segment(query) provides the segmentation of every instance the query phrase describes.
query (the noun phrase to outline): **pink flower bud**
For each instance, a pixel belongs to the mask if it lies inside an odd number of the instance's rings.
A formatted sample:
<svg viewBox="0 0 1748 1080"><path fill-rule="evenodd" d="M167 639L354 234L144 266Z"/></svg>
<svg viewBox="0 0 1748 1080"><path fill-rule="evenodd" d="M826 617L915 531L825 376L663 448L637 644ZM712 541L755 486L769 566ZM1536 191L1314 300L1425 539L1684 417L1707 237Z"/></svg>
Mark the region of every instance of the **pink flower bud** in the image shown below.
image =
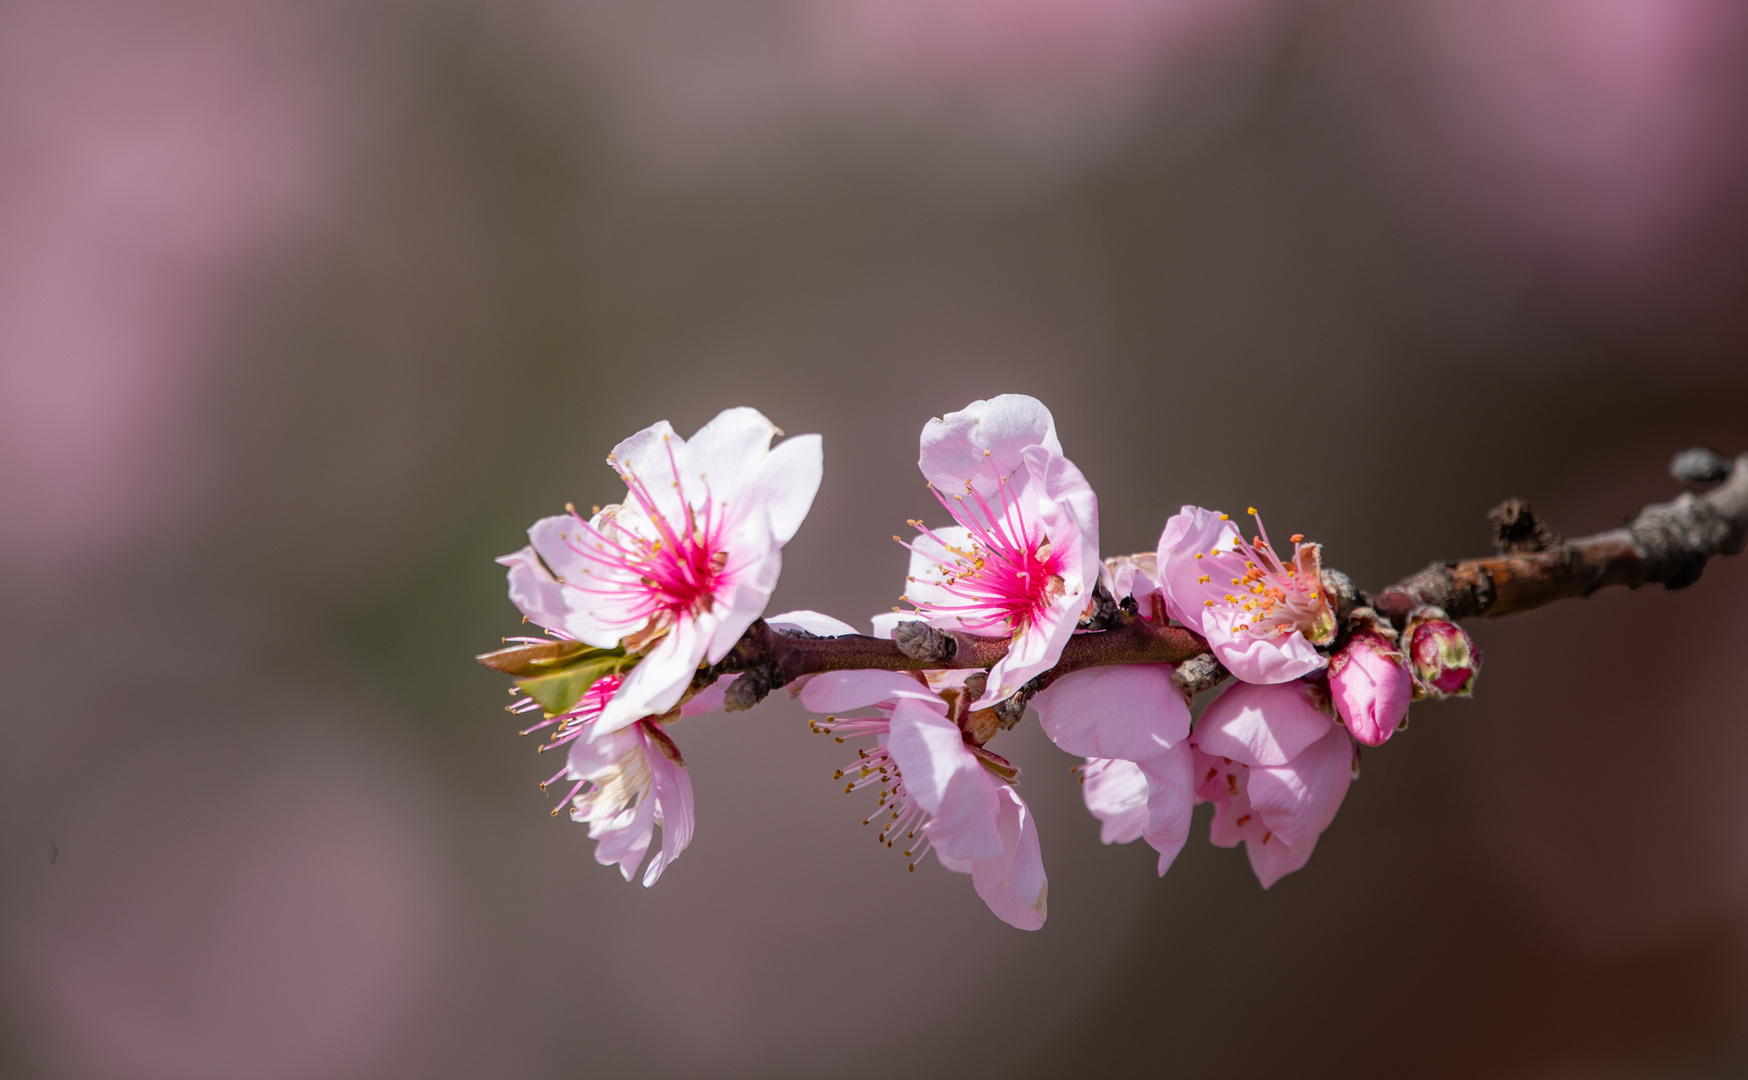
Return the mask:
<svg viewBox="0 0 1748 1080"><path fill-rule="evenodd" d="M1411 616L1405 636L1409 660L1419 689L1427 697L1470 696L1481 663L1481 656L1469 635L1437 608L1428 608Z"/></svg>
<svg viewBox="0 0 1748 1080"><path fill-rule="evenodd" d="M1337 713L1357 741L1371 746L1381 745L1402 725L1414 692L1414 683L1403 655L1387 637L1373 631L1362 631L1355 634L1330 660L1328 680L1330 694Z"/></svg>

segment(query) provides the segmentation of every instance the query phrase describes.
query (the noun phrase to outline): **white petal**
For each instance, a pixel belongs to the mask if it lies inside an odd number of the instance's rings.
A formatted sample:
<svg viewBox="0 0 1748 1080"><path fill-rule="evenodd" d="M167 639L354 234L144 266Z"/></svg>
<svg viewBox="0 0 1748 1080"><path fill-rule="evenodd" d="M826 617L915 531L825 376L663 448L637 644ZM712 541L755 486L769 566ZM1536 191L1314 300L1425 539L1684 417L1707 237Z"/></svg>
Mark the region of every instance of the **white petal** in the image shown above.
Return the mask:
<svg viewBox="0 0 1748 1080"><path fill-rule="evenodd" d="M765 466L771 441L778 429L757 410L747 407L734 407L721 412L686 441L688 470L683 479L688 500L694 507L702 507L707 488L711 499L736 505Z"/></svg>
<svg viewBox="0 0 1748 1080"><path fill-rule="evenodd" d="M1027 446L1042 445L1060 455L1061 449L1049 410L1039 400L1023 395L1000 395L988 400L974 401L961 410L928 422L922 433L919 466L924 476L945 496L965 493L967 482L987 497L998 489L997 477L1024 480L1016 476L1023 468L1022 452Z"/></svg>
<svg viewBox="0 0 1748 1080"><path fill-rule="evenodd" d="M706 639L697 621L682 618L629 673L593 726L597 734L593 738L625 727L647 716L659 716L674 707L689 685L703 658Z"/></svg>
<svg viewBox="0 0 1748 1080"><path fill-rule="evenodd" d="M767 617L766 623L775 629L796 629L821 637L831 637L860 634L853 626L828 615L808 610L797 610Z"/></svg>
<svg viewBox="0 0 1748 1080"><path fill-rule="evenodd" d="M542 564L531 544L515 553L497 558L497 562L508 567L507 575L509 598L530 622L547 629L562 628L565 617L565 602L562 588Z"/></svg>
<svg viewBox="0 0 1748 1080"><path fill-rule="evenodd" d="M748 512L760 507L768 515L771 533L777 544L786 543L793 537L808 513L821 482L823 470L822 441L820 435L810 434L788 439L769 453L739 498L747 503Z"/></svg>

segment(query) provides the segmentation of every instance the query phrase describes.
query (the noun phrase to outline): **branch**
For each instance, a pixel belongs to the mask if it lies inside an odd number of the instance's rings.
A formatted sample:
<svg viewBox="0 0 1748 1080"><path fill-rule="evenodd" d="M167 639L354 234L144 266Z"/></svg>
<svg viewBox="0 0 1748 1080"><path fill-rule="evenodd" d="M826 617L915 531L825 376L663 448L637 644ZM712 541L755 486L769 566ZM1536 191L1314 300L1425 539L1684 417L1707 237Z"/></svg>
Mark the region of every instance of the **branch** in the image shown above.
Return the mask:
<svg viewBox="0 0 1748 1080"><path fill-rule="evenodd" d="M1626 526L1575 540L1565 540L1540 523L1522 500L1510 500L1491 514L1502 553L1495 557L1433 564L1372 597L1371 607L1400 625L1412 610L1423 605L1441 607L1453 620L1480 616L1494 618L1530 611L1560 599L1586 597L1604 587L1622 585L1632 588L1654 583L1676 590L1696 582L1711 556L1739 554L1748 538L1748 453L1729 461L1708 450L1698 449L1679 454L1670 467L1676 478L1704 491L1683 493L1671 502L1647 506Z"/></svg>
<svg viewBox="0 0 1748 1080"><path fill-rule="evenodd" d="M723 661L701 671L693 685L702 687L731 672L743 673L729 688L725 709L734 712L751 707L773 690L808 675L831 671L869 669L901 671L988 668L1005 656L1010 640L928 628L920 623L903 623L894 640L854 635L827 638L780 632L759 619ZM1181 663L1209 652L1203 637L1183 627L1159 625L1125 613L1115 627L1100 632L1075 634L1067 643L1051 677L1094 666L1139 663Z"/></svg>

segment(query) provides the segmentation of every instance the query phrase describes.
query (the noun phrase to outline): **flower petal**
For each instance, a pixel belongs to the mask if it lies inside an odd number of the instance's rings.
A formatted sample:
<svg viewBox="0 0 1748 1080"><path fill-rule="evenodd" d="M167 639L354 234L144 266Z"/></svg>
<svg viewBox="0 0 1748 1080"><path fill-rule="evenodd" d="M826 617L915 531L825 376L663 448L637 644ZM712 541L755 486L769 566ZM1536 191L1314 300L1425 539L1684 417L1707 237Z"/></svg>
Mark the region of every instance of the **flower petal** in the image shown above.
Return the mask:
<svg viewBox="0 0 1748 1080"><path fill-rule="evenodd" d="M797 610L767 617L766 623L776 629L788 629L799 630L821 637L830 637L860 634L853 626L831 616L809 610Z"/></svg>
<svg viewBox="0 0 1748 1080"><path fill-rule="evenodd" d="M754 483L766 464L771 441L778 433L778 428L758 410L742 406L723 410L686 441L686 470L682 478L688 501L696 508L702 508L706 490L709 498L719 504L726 503L738 507L747 488Z"/></svg>
<svg viewBox="0 0 1748 1080"><path fill-rule="evenodd" d="M697 622L689 619L681 621L650 650L628 674L593 726L595 731L591 738L623 728L647 716L658 716L673 708L688 687L702 660L706 639Z"/></svg>
<svg viewBox="0 0 1748 1080"><path fill-rule="evenodd" d="M994 858L976 862L972 871L974 888L993 913L1010 925L1023 930L1041 929L1047 915L1047 884L1036 827L1025 803L1010 786L1003 784L996 791L999 807L997 820L1002 852Z"/></svg>
<svg viewBox="0 0 1748 1080"><path fill-rule="evenodd" d="M718 594L715 607L709 612L681 618L681 624L693 620L709 629L708 647L703 655L712 663L719 661L732 649L752 623L762 615L780 575L781 565L781 548L771 540L768 521L761 515L754 515L728 539L729 558L723 572L723 580L728 588L727 595Z"/></svg>
<svg viewBox="0 0 1748 1080"><path fill-rule="evenodd" d="M947 550L950 546L966 553L974 547L969 530L960 526L946 526L932 531L933 535L919 534L910 543L910 556L905 585L904 599L917 606L935 605L949 610L924 615L910 614L909 619L925 619L930 625L945 629L959 629L962 623L950 610L966 603L965 599L942 584L942 566L954 564L956 557Z"/></svg>
<svg viewBox="0 0 1748 1080"><path fill-rule="evenodd" d="M495 561L509 568L507 572L509 598L530 622L547 629L562 629L566 612L563 588L542 564L533 546L529 545L514 553L500 557Z"/></svg>
<svg viewBox="0 0 1748 1080"><path fill-rule="evenodd" d="M1190 711L1182 693L1171 683L1172 668L1167 665L1117 665L1077 671L1062 677L1032 698L1031 704L1038 710L1042 729L1059 748L1072 755L1140 761L1152 758L1189 737Z"/></svg>
<svg viewBox="0 0 1748 1080"><path fill-rule="evenodd" d="M1081 792L1088 811L1101 822L1100 838L1103 844L1127 843L1141 837L1147 826L1149 789L1147 776L1135 762L1119 759L1087 758L1081 770Z"/></svg>
<svg viewBox="0 0 1748 1080"><path fill-rule="evenodd" d="M984 860L1000 855L1002 847L996 821L997 808L994 778L964 744L960 729L947 718L940 700L928 694L905 695L893 708L888 748L901 773L907 791L932 818L925 828L934 846L957 859Z"/></svg>
<svg viewBox="0 0 1748 1080"><path fill-rule="evenodd" d="M1253 871L1264 889L1268 889L1282 877L1305 866L1314 850L1315 843L1314 839L1301 848L1293 849L1273 840L1265 842L1251 841L1246 844L1247 854Z"/></svg>
<svg viewBox="0 0 1748 1080"><path fill-rule="evenodd" d="M1236 525L1212 511L1192 505L1186 505L1168 520L1161 535L1156 555L1156 569L1170 616L1206 635L1204 591L1197 578L1205 572L1196 556L1223 547L1230 549L1239 535Z"/></svg>
<svg viewBox="0 0 1748 1080"><path fill-rule="evenodd" d="M1284 684L1232 683L1210 704L1198 725L1193 741L1204 754L1231 759L1247 766L1281 766L1292 762L1300 753L1327 734L1334 723L1311 702L1306 685L1296 682Z"/></svg>
<svg viewBox="0 0 1748 1080"><path fill-rule="evenodd" d="M1332 822L1352 780L1353 746L1345 729L1333 724L1326 735L1293 759L1290 765L1250 769L1248 788L1250 804L1277 839L1294 850L1308 845Z"/></svg>
<svg viewBox="0 0 1748 1080"><path fill-rule="evenodd" d="M786 543L794 536L810 509L822 479L823 471L822 438L815 433L788 439L769 452L751 482L739 497L746 505L746 510L762 509L768 517L771 535L778 545Z"/></svg>
<svg viewBox="0 0 1748 1080"><path fill-rule="evenodd" d="M1187 741L1180 741L1165 753L1140 763L1139 767L1147 779L1147 825L1143 835L1147 842L1159 855L1157 871L1161 877L1165 874L1185 844L1192 822L1195 782L1192 750Z"/></svg>
<svg viewBox="0 0 1748 1080"><path fill-rule="evenodd" d="M687 770L670 760L658 750L652 747L647 749L652 779L652 796L656 809L656 818L662 829L662 848L646 869L642 884L647 888L654 884L668 865L678 858L691 841L694 829L694 810L692 785Z"/></svg>
<svg viewBox="0 0 1748 1080"><path fill-rule="evenodd" d="M1014 477L1023 467L1022 452L1027 446L1041 445L1059 455L1062 451L1050 412L1039 400L1028 396L1007 394L972 402L963 409L929 421L922 432L919 467L926 479L947 496L963 493L968 483L986 497L996 492L999 480Z"/></svg>
<svg viewBox="0 0 1748 1080"><path fill-rule="evenodd" d="M858 709L896 700L900 694L921 689L921 685L916 678L906 673L877 670L852 670L820 673L811 677L802 688L799 696L805 707L813 712L834 713Z"/></svg>

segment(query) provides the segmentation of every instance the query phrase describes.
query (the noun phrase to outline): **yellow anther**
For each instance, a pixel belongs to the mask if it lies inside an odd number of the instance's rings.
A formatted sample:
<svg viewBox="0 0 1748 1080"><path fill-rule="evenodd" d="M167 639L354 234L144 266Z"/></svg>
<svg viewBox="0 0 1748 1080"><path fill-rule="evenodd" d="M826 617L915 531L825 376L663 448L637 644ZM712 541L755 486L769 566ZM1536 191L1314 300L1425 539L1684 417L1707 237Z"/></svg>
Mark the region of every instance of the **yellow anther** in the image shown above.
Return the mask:
<svg viewBox="0 0 1748 1080"><path fill-rule="evenodd" d="M1254 516L1258 513L1255 507L1250 507L1246 510L1249 515Z"/></svg>

